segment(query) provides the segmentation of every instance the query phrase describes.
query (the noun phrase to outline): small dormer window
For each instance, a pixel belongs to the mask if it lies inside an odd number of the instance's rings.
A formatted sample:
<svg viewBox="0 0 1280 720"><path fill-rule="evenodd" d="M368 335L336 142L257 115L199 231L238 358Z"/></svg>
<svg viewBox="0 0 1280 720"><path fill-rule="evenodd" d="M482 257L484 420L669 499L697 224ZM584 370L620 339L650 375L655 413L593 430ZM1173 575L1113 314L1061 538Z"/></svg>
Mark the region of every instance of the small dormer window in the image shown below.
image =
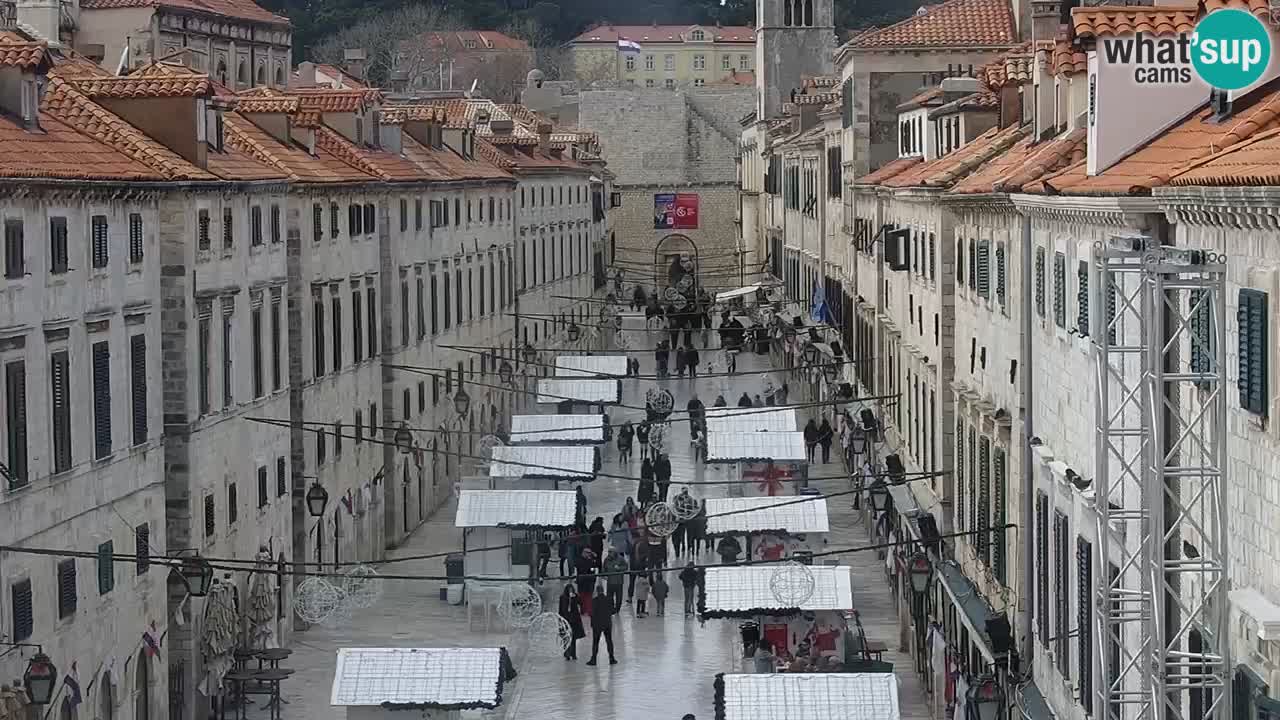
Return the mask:
<svg viewBox="0 0 1280 720"><path fill-rule="evenodd" d="M34 123L38 112L39 103L37 86L35 80L23 80L22 86L21 107L23 121L28 124Z"/></svg>
<svg viewBox="0 0 1280 720"><path fill-rule="evenodd" d="M706 38L705 31L698 29L700 30L693 30L690 34L690 41L704 41Z"/></svg>

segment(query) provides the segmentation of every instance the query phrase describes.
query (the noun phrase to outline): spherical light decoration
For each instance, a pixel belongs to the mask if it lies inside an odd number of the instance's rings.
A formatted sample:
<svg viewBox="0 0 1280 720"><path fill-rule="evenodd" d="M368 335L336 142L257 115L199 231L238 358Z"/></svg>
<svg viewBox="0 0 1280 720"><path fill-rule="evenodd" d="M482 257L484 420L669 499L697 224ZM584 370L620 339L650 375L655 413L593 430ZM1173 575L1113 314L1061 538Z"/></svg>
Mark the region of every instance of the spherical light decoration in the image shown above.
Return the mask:
<svg viewBox="0 0 1280 720"><path fill-rule="evenodd" d="M614 343L617 349L622 350L626 350L632 348L632 342L629 336L623 332L619 332L615 334Z"/></svg>
<svg viewBox="0 0 1280 720"><path fill-rule="evenodd" d="M347 569L344 574L342 588L345 593L348 605L354 609L366 609L375 605L380 598L383 588L382 581L378 580L376 569L367 565L359 565Z"/></svg>
<svg viewBox="0 0 1280 720"><path fill-rule="evenodd" d="M815 591L816 582L810 566L794 561L790 561L777 566L770 577L770 588L776 600L780 603L779 607L786 608L798 607L809 600Z"/></svg>
<svg viewBox="0 0 1280 720"><path fill-rule="evenodd" d="M657 455L661 455L665 453L666 449L668 431L666 424L655 424L650 427L649 438L648 442L651 450Z"/></svg>
<svg viewBox="0 0 1280 720"><path fill-rule="evenodd" d="M343 627L349 625L353 618L355 609L350 598L340 586L338 590L340 598L338 604L334 609L320 624L329 627Z"/></svg>
<svg viewBox="0 0 1280 720"><path fill-rule="evenodd" d="M666 301L672 303L679 299L683 299L683 296L677 288L673 287L668 287L664 289L662 297Z"/></svg>
<svg viewBox="0 0 1280 720"><path fill-rule="evenodd" d="M686 293L694 287L694 281L692 275L687 274L680 277L675 286L678 291L682 293Z"/></svg>
<svg viewBox="0 0 1280 720"><path fill-rule="evenodd" d="M676 297L671 302L674 309L681 310L685 309L688 305L688 299L683 295L677 292Z"/></svg>
<svg viewBox="0 0 1280 720"><path fill-rule="evenodd" d="M538 592L533 587L526 583L512 583L505 587L497 608L498 615L510 626L516 628L527 628L542 611L542 599Z"/></svg>
<svg viewBox="0 0 1280 720"><path fill-rule="evenodd" d="M573 639L573 632L572 627L568 621L557 613L551 612L547 612L537 615L528 626L529 651L536 656L550 656L565 653Z"/></svg>
<svg viewBox="0 0 1280 720"><path fill-rule="evenodd" d="M485 434L479 441L476 454L479 459L479 463L486 466L491 462L493 449L504 445L503 441L497 436L490 434Z"/></svg>
<svg viewBox="0 0 1280 720"><path fill-rule="evenodd" d="M678 527L679 519L671 506L664 502L659 502L650 506L645 513L645 521L648 532L652 535L665 538L673 534Z"/></svg>
<svg viewBox="0 0 1280 720"><path fill-rule="evenodd" d="M301 582L295 591L294 610L299 618L310 624L318 624L324 622L343 602L343 592L337 587L324 578L316 577L310 577Z"/></svg>
<svg viewBox="0 0 1280 720"><path fill-rule="evenodd" d="M671 413L674 407L674 398L670 391L663 389L658 389L655 395L651 398L645 397L654 411L665 416Z"/></svg>
<svg viewBox="0 0 1280 720"><path fill-rule="evenodd" d="M676 518L681 521L687 521L697 516L701 509L701 502L688 493L682 492L673 497L669 504L672 511Z"/></svg>

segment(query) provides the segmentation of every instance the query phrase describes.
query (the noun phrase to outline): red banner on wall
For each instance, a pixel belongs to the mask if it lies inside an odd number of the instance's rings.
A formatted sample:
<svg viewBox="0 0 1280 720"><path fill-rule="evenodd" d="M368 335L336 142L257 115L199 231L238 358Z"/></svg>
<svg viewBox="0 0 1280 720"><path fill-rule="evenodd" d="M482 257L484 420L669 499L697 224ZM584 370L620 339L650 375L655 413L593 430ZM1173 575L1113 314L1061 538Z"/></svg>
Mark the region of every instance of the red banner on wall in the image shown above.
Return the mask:
<svg viewBox="0 0 1280 720"><path fill-rule="evenodd" d="M692 193L665 193L655 195L655 216L654 229L659 230L684 229L698 229L699 201L699 195Z"/></svg>

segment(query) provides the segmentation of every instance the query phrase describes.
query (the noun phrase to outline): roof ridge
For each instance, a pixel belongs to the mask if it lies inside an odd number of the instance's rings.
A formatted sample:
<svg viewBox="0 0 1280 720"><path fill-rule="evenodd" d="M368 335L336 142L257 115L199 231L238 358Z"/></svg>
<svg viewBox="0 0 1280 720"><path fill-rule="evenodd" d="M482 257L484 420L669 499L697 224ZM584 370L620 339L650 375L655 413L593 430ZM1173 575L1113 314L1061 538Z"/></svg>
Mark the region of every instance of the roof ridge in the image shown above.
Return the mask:
<svg viewBox="0 0 1280 720"><path fill-rule="evenodd" d="M255 159L287 174L291 180L298 180L297 174L259 142L248 134L243 128L238 126L241 121L252 124L250 120L236 114L229 113L224 116L224 137L235 148Z"/></svg>
<svg viewBox="0 0 1280 720"><path fill-rule="evenodd" d="M971 4L977 5L988 2L988 0L946 0L935 5L921 6L923 13L918 12L910 17L880 28L869 30L850 39L847 45L852 49L863 47L882 47L873 45L869 42L888 35L892 32L908 28L914 24L920 24L927 21L934 16L960 6ZM1000 9L1004 14L1003 20L1007 20L1007 26L1000 30L1006 30L1010 35L1005 42L993 43L999 46L1018 44L1011 11L1006 0L1000 0ZM908 47L938 44L927 42L914 44L903 42L889 42L886 46ZM956 42L943 44L985 46L991 45L975 42Z"/></svg>
<svg viewBox="0 0 1280 720"><path fill-rule="evenodd" d="M390 175L362 156L357 148L344 137L340 136L337 132L322 124L316 130L316 137L317 145L330 152L341 160L355 169L383 180L390 180Z"/></svg>
<svg viewBox="0 0 1280 720"><path fill-rule="evenodd" d="M995 183L996 189L1006 192L1015 192L1027 184L1045 176L1048 172L1055 172L1075 163L1069 160L1073 153L1058 155L1049 152L1054 161L1047 163L1043 161L1046 153L1059 145L1078 146L1087 139L1087 130L1078 128L1055 138L1039 148L1026 159L1022 165Z"/></svg>
<svg viewBox="0 0 1280 720"><path fill-rule="evenodd" d="M1206 156L1175 167L1170 176L1169 183L1179 176L1230 154L1247 148L1259 142L1267 140L1280 134L1280 127L1272 127L1271 129L1265 130L1250 136L1243 140L1226 147L1217 153L1212 152Z"/></svg>
<svg viewBox="0 0 1280 720"><path fill-rule="evenodd" d="M973 170L1014 146L1027 135L1028 130L1015 125L1003 130L996 128L997 132L986 140L985 145L980 145L970 154L958 160L957 164L937 175L923 180L923 185L927 187L948 186ZM981 136L970 144L977 144L983 140Z"/></svg>

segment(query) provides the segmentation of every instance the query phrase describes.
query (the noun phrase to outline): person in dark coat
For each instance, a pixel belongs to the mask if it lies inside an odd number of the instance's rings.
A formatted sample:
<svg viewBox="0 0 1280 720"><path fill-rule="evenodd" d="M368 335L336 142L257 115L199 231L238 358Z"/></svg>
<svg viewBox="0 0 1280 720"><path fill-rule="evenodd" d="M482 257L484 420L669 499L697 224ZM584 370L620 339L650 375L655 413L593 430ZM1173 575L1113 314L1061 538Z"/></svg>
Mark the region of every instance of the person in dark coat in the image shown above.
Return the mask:
<svg viewBox="0 0 1280 720"><path fill-rule="evenodd" d="M586 520L587 506L586 495L580 483L575 490L576 510L576 522L585 525Z"/></svg>
<svg viewBox="0 0 1280 720"><path fill-rule="evenodd" d="M660 502L666 502L671 480L672 470L670 461L666 455L664 454L658 456L657 460L654 465L654 473L658 488L658 498Z"/></svg>
<svg viewBox="0 0 1280 720"><path fill-rule="evenodd" d="M806 447L808 460L811 464L814 460L815 452L815 448L819 440L819 432L818 427L814 420L810 419L807 423L803 431L804 440Z"/></svg>
<svg viewBox="0 0 1280 720"><path fill-rule="evenodd" d="M559 600L559 616L568 622L571 628L571 640L564 653L565 660L577 660L576 645L578 639L585 637L585 632L581 616L583 612L580 599L575 592L573 584L566 584Z"/></svg>
<svg viewBox="0 0 1280 720"><path fill-rule="evenodd" d="M689 371L690 377L692 379L697 377L697 367L700 361L700 357L696 347L689 343L686 353L686 365Z"/></svg>
<svg viewBox="0 0 1280 720"><path fill-rule="evenodd" d="M604 554L604 546L606 538L606 529L602 517L597 517L592 522L588 529L589 541L589 545L595 555L597 566L603 562Z"/></svg>
<svg viewBox="0 0 1280 720"><path fill-rule="evenodd" d="M648 421L645 421L636 426L636 440L640 447L641 455L642 459L647 459L649 455L649 444L650 425Z"/></svg>
<svg viewBox="0 0 1280 720"><path fill-rule="evenodd" d="M613 613L603 588L597 588L591 612L591 619L593 640L592 647L592 657L586 664L592 666L596 665L601 635L605 638L610 664L618 664L614 654L614 647L611 630L612 630Z"/></svg>
<svg viewBox="0 0 1280 720"><path fill-rule="evenodd" d="M653 463L650 458L646 457L642 462L640 474L640 483L638 493L638 501L642 508L646 508L654 499L654 468Z"/></svg>
<svg viewBox="0 0 1280 720"><path fill-rule="evenodd" d="M646 306L646 295L642 286L636 285L633 294L630 308L634 312Z"/></svg>
<svg viewBox="0 0 1280 720"><path fill-rule="evenodd" d="M687 354L683 346L679 346L676 350L676 366L677 376L681 378L684 377L687 364Z"/></svg>
<svg viewBox="0 0 1280 720"><path fill-rule="evenodd" d="M635 434L632 424L628 421L623 425L618 434L619 463L624 465L629 463L631 456Z"/></svg>
<svg viewBox="0 0 1280 720"><path fill-rule="evenodd" d="M707 523L705 499L703 500L698 514L692 518L687 523L687 538L688 552L690 557L696 557L700 551L702 544L705 539Z"/></svg>
<svg viewBox="0 0 1280 720"><path fill-rule="evenodd" d="M595 582L597 577L595 571L597 561L591 549L586 549L579 555L577 567L577 584L582 612L588 615L592 609L592 595Z"/></svg>
<svg viewBox="0 0 1280 720"><path fill-rule="evenodd" d="M724 536L717 546L716 551L720 557L722 564L735 564L741 551L741 546L737 540L731 536Z"/></svg>
<svg viewBox="0 0 1280 720"><path fill-rule="evenodd" d="M648 554L650 549L647 540L647 533L638 527L637 532L633 537L633 551L630 561L630 567L632 571L628 579L628 585L627 604L631 603L634 597L635 589L635 580L637 573L646 568L649 561Z"/></svg>
<svg viewBox="0 0 1280 720"><path fill-rule="evenodd" d="M744 391L742 395L737 404L741 408L748 408L752 407L752 402L751 398L748 393Z"/></svg>
<svg viewBox="0 0 1280 720"><path fill-rule="evenodd" d="M693 615L695 608L697 587L698 583L698 571L693 561L689 561L686 567L682 569L678 576L683 588L684 594L684 611L685 615Z"/></svg>
<svg viewBox="0 0 1280 720"><path fill-rule="evenodd" d="M686 410L689 416L691 437L695 436L698 428L705 424L705 406L695 392L686 406Z"/></svg>
<svg viewBox="0 0 1280 720"><path fill-rule="evenodd" d="M828 419L824 417L821 424L818 429L818 443L822 449L822 462L825 464L830 462L830 449L832 444L834 432L832 427Z"/></svg>
<svg viewBox="0 0 1280 720"><path fill-rule="evenodd" d="M655 350L655 360L657 368L657 374L659 378L667 378L670 359L670 345L664 340L659 342Z"/></svg>

